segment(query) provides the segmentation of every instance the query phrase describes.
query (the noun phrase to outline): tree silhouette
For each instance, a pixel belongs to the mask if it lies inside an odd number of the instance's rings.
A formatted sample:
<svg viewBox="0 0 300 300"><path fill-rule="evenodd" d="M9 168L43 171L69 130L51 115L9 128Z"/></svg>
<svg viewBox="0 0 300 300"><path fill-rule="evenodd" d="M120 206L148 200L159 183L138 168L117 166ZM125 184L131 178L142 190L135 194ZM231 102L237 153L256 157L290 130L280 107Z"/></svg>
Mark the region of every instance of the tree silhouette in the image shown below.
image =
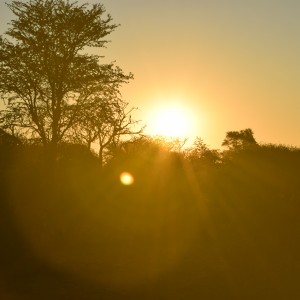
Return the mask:
<svg viewBox="0 0 300 300"><path fill-rule="evenodd" d="M13 1L8 6L17 18L11 21L11 27L6 31L7 39L0 37L0 93L6 104L6 109L1 112L1 125L13 133L25 134L27 138L38 138L44 146L55 151L57 144L64 139L72 127L79 122L87 104L93 102L93 109L99 110L103 107L102 102L106 95L114 95L122 83L127 82L132 78L132 74L125 75L121 69L112 64L99 64L100 55L89 55L82 52L88 47L104 47L107 42L104 38L118 26L111 23L112 19L110 15L103 17L105 10L102 4L95 4L91 7L86 4L80 5L76 2L72 3L61 0L34 0L30 1Z"/></svg>
<svg viewBox="0 0 300 300"><path fill-rule="evenodd" d="M218 150L213 149L209 149L209 148L204 142L201 138L197 137L194 142L192 146L188 148L185 152L185 155L188 160L194 164L199 163L210 163L215 164L219 162L220 160L220 154Z"/></svg>
<svg viewBox="0 0 300 300"><path fill-rule="evenodd" d="M103 165L107 159L109 149L120 142L121 137L128 136L133 136L140 135L144 128L136 128L134 131L133 127L140 121L133 120L132 115L134 108L127 109L129 103L122 101L117 95L107 96L107 95L102 99L94 99L86 104L80 115L78 123L73 126L70 139L80 144L85 144L91 151L92 144L94 145L94 149L98 151L98 155L101 165Z"/></svg>
<svg viewBox="0 0 300 300"><path fill-rule="evenodd" d="M239 150L251 145L257 145L257 143L255 139L254 140L253 132L250 128L238 131L230 131L226 133L226 137L221 145L229 148L229 150Z"/></svg>
<svg viewBox="0 0 300 300"><path fill-rule="evenodd" d="M8 133L2 129L0 127L0 144L1 148L4 147L13 147L21 145L21 141L16 137Z"/></svg>

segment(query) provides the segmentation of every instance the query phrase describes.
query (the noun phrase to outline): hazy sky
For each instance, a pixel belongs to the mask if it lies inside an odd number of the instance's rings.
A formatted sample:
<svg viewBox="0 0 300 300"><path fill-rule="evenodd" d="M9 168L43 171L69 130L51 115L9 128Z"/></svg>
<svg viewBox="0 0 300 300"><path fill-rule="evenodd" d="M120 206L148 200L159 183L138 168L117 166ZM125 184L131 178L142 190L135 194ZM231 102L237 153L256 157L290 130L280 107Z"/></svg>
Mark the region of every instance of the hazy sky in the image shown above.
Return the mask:
<svg viewBox="0 0 300 300"><path fill-rule="evenodd" d="M99 54L106 55L106 61L116 60L116 64L122 67L124 71L134 73L135 79L123 89L123 97L134 106L138 106L140 110L136 117L148 121L149 112L164 103L180 102L193 113L198 122L194 134L202 137L209 146L219 148L225 136L226 131L253 128L257 141L300 145L300 0L188 0L184 1L170 0L106 0L100 1L86 0L78 2L103 3L116 22L122 25L110 36L111 42L106 49ZM12 17L2 0L0 4L1 18L1 32L5 30L5 25Z"/></svg>

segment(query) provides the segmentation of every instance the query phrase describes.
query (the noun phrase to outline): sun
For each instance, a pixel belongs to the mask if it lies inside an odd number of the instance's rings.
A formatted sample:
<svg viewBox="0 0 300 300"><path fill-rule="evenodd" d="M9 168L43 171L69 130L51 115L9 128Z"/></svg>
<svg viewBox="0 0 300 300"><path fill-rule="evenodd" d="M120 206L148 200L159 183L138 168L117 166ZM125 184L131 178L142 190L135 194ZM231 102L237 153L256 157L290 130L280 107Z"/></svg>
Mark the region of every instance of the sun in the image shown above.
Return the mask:
<svg viewBox="0 0 300 300"><path fill-rule="evenodd" d="M181 106L175 105L168 105L154 109L150 115L148 125L148 132L152 135L156 135L175 138L181 138L191 136L193 133L194 120L191 112L190 112L185 108Z"/></svg>

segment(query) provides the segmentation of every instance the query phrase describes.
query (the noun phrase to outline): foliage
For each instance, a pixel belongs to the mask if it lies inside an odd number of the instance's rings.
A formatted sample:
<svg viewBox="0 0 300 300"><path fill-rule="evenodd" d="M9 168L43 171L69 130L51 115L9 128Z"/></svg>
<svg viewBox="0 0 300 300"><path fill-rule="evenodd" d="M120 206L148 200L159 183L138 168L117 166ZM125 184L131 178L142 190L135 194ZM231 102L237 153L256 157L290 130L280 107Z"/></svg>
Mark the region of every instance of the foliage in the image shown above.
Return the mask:
<svg viewBox="0 0 300 300"><path fill-rule="evenodd" d="M8 129L11 133L20 132L31 138L39 138L43 144L56 146L59 142L65 139L71 128L78 125L87 115L92 110L100 114L96 117L109 118L111 112L105 105L116 98L119 92L120 85L127 82L132 78L131 74L127 75L118 67L113 64L100 64L100 55L90 55L83 52L88 47L102 48L108 42L104 39L118 26L112 23L112 19L110 15L103 17L105 10L102 4L95 4L91 7L86 4L80 5L76 2L72 3L68 1L58 0L34 0L30 1L13 1L8 6L17 18L11 21L11 27L6 31L7 39L1 37L0 44L0 93L6 104L6 109L1 112L0 121L3 128Z"/></svg>
<svg viewBox="0 0 300 300"><path fill-rule="evenodd" d="M226 133L226 136L222 144L222 146L226 146L229 150L237 150L242 149L249 146L257 145L257 143L255 139L254 140L253 131L248 128L243 130L237 131L230 131Z"/></svg>
<svg viewBox="0 0 300 300"><path fill-rule="evenodd" d="M298 299L300 295L298 287L300 248L299 238L300 228L299 214L300 204L299 178L300 174L300 149L280 145L264 144L233 151L229 161L224 158L217 164L202 162L202 157L209 149L201 139L196 140L193 156L188 156L169 150L148 137L137 137L119 144L119 151L101 171L98 162L84 145L59 144L59 163L52 169L44 165L40 146L34 145L17 146L6 166L0 170L0 238L3 246L0 251L2 285L0 289L0 295L7 299L66 299L98 299L100 295L106 299L141 299L149 297L157 299ZM128 171L135 177L132 186L124 186L119 182L120 172ZM168 288L177 282L176 290ZM197 171L200 166L205 172Z"/></svg>
<svg viewBox="0 0 300 300"><path fill-rule="evenodd" d="M0 127L0 146L8 148L15 147L22 144L22 142L16 137L8 133L2 129Z"/></svg>
<svg viewBox="0 0 300 300"><path fill-rule="evenodd" d="M134 108L127 109L128 103L124 102L117 96L111 98L107 96L100 100L97 98L85 105L84 109L80 115L78 123L73 126L69 136L72 141L85 144L89 150L98 149L98 157L102 166L107 160L109 156L109 149L120 143L122 137L141 135L143 128L139 128L133 129L140 123L136 120L133 120L132 115Z"/></svg>
<svg viewBox="0 0 300 300"><path fill-rule="evenodd" d="M113 160L124 159L129 157L133 158L134 157L140 159L143 157L151 160L158 155L167 155L172 153L183 154L182 149L187 139L182 140L178 138L166 138L159 136L136 135L131 138L131 139L120 141L111 147L110 148L110 155Z"/></svg>
<svg viewBox="0 0 300 300"><path fill-rule="evenodd" d="M216 164L220 162L221 158L221 156L218 150L213 149L209 149L209 148L204 142L201 138L197 137L194 142L193 145L186 150L185 153L186 158L193 164L202 163L207 163Z"/></svg>

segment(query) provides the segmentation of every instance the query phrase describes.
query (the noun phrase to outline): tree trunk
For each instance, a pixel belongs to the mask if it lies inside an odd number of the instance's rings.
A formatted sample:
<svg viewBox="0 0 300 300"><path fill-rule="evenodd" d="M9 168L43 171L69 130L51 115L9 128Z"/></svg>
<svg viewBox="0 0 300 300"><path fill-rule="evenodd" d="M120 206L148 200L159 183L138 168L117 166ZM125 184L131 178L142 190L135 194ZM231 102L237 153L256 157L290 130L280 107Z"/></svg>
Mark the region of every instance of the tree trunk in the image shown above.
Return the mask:
<svg viewBox="0 0 300 300"><path fill-rule="evenodd" d="M103 162L104 164L103 158L104 160L103 155L103 148L100 144L100 146L98 154L101 167L103 167Z"/></svg>

